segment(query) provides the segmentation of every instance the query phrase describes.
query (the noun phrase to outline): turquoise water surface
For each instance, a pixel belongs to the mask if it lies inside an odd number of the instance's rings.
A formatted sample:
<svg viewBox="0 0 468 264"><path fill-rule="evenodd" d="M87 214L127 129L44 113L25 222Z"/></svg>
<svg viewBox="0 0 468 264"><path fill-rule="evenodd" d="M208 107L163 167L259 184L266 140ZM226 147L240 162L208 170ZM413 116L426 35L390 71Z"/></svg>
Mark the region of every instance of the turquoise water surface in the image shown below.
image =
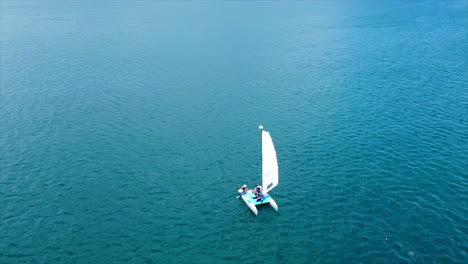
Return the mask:
<svg viewBox="0 0 468 264"><path fill-rule="evenodd" d="M442 1L308 1L289 2L237 1L0 1L0 263L197 263L201 264L234 263L302 264L317 263L468 263L468 2L464 0ZM257 218L237 196L236 187L260 183L260 124L270 131L277 149L281 182L270 194L279 205L279 212L261 206Z"/></svg>

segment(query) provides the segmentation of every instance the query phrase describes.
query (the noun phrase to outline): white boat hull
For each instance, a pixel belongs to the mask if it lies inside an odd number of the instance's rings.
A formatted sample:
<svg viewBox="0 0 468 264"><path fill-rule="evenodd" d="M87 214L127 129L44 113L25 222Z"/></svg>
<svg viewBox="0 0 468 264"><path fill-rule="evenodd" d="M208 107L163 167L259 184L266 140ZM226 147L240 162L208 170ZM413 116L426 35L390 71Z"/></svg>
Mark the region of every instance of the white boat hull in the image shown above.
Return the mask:
<svg viewBox="0 0 468 264"><path fill-rule="evenodd" d="M250 190L245 194L241 195L242 198L251 211L256 215L258 215L258 210L255 205L267 204L271 204L270 205L274 210L278 211L278 207L275 201L268 195L270 194L264 194L263 197L262 201L258 201L254 199L255 196L252 190Z"/></svg>
<svg viewBox="0 0 468 264"><path fill-rule="evenodd" d="M256 215L258 215L258 210L255 205L252 201L252 200L249 194L244 194L246 195L241 195L242 198L251 211ZM251 192L250 190L249 192Z"/></svg>
<svg viewBox="0 0 468 264"><path fill-rule="evenodd" d="M278 211L278 207L275 201L270 197L270 199L269 203L272 208L276 211Z"/></svg>

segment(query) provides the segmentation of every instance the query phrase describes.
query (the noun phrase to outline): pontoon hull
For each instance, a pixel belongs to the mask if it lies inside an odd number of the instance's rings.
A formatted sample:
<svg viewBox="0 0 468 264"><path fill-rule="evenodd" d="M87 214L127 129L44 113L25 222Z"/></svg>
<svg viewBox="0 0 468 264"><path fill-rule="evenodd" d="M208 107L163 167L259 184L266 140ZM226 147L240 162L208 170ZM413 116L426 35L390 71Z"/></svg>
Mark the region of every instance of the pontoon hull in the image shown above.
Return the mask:
<svg viewBox="0 0 468 264"><path fill-rule="evenodd" d="M272 208L277 211L278 211L278 207L275 201L270 197L270 202L269 203Z"/></svg>
<svg viewBox="0 0 468 264"><path fill-rule="evenodd" d="M278 207L275 201L268 194L264 194L262 201L258 201L254 199L255 195L252 190L249 190L246 194L242 195L241 196L244 201L251 211L256 215L258 215L258 210L255 205L266 204L270 204L270 205L274 210L278 211Z"/></svg>
<svg viewBox="0 0 468 264"><path fill-rule="evenodd" d="M253 200L249 194L250 193L243 195L242 194L242 198L251 211L256 215L258 215L258 211L253 201L251 200Z"/></svg>

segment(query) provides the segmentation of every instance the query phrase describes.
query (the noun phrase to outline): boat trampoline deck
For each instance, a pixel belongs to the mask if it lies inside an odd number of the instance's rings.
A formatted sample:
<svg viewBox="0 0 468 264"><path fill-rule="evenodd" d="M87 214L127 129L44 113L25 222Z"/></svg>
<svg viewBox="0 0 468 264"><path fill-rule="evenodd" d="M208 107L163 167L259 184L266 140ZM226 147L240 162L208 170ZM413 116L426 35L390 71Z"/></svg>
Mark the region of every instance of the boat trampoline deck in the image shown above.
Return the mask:
<svg viewBox="0 0 468 264"><path fill-rule="evenodd" d="M270 202L271 198L268 194L264 195L263 194L262 201L258 201L254 199L255 197L254 191L250 190L247 192L248 193L243 195L248 197L248 198L247 202L255 205L266 204Z"/></svg>

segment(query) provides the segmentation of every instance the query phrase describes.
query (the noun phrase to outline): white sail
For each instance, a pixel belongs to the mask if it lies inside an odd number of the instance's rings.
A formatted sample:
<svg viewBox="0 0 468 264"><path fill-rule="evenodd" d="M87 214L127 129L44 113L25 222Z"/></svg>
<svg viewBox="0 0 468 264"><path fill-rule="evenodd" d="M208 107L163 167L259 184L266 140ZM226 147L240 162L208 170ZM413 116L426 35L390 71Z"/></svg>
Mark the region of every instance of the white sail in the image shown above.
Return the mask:
<svg viewBox="0 0 468 264"><path fill-rule="evenodd" d="M279 181L278 166L276 152L273 143L272 139L269 132L262 130L262 180L263 192L266 193L271 190L278 185Z"/></svg>

